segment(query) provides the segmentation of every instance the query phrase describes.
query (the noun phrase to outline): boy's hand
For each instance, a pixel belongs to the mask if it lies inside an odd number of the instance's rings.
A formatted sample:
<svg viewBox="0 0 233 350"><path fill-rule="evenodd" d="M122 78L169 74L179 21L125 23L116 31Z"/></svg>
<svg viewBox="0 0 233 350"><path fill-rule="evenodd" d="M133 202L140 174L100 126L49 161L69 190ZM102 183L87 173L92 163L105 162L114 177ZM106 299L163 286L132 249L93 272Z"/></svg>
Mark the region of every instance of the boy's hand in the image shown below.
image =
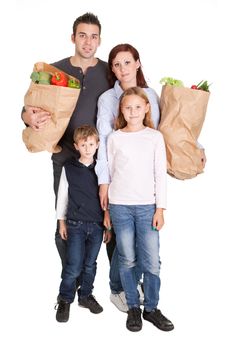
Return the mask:
<svg viewBox="0 0 233 350"><path fill-rule="evenodd" d="M59 233L61 237L63 240L67 240L68 235L67 234L67 228L65 220L59 220Z"/></svg>
<svg viewBox="0 0 233 350"><path fill-rule="evenodd" d="M25 106L25 112L22 113L22 118L25 123L26 124L30 126L33 130L38 131L44 128L47 123L51 117L50 113L40 108L31 106Z"/></svg>
<svg viewBox="0 0 233 350"><path fill-rule="evenodd" d="M155 213L153 217L153 222L152 224L154 228L155 228L159 231L163 227L164 223L163 210L163 208L157 208Z"/></svg>

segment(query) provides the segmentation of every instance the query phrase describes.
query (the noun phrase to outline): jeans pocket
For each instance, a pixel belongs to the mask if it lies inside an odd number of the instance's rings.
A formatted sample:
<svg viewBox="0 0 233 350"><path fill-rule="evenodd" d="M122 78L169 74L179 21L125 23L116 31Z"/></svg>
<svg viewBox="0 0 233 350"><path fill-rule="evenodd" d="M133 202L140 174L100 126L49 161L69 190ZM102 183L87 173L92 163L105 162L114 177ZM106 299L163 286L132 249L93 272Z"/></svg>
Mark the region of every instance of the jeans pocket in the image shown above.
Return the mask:
<svg viewBox="0 0 233 350"><path fill-rule="evenodd" d="M82 226L83 224L83 222L81 221L76 221L68 219L66 222L68 228L78 228Z"/></svg>

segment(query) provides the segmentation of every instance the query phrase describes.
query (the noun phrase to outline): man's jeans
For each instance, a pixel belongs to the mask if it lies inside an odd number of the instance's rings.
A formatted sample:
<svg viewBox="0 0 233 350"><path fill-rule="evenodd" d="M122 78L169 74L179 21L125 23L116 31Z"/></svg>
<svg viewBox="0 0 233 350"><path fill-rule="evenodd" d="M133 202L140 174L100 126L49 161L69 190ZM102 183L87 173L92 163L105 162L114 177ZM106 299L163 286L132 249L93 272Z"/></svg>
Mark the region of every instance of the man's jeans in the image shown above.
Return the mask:
<svg viewBox="0 0 233 350"><path fill-rule="evenodd" d="M75 297L76 287L76 280L82 272L82 283L79 292L79 298L81 299L88 296L92 293L93 285L96 273L96 268L97 264L96 262L103 238L103 227L101 224L93 222L87 222L67 220L67 232L68 234L66 256L66 263L63 269L62 276L62 281L60 285L59 298L72 303Z"/></svg>
<svg viewBox="0 0 233 350"><path fill-rule="evenodd" d="M144 304L145 310L149 312L156 308L159 300L160 280L159 276L160 270L159 247L159 231L152 231L152 220L156 209L155 205L118 205L110 204L110 213L116 237L119 261L119 267L121 280L126 296L127 303L129 308L138 307L140 306L139 296L137 290L137 280L136 265L138 265L138 269L144 274L143 285L144 283Z"/></svg>

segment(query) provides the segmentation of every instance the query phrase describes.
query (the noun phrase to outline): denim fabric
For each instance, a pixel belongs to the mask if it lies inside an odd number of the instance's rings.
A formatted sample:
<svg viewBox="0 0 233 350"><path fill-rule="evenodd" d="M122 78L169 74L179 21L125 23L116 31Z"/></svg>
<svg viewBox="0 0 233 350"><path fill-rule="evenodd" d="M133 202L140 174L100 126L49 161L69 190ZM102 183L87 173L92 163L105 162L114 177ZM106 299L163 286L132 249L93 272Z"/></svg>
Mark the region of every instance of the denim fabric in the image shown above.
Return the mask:
<svg viewBox="0 0 233 350"><path fill-rule="evenodd" d="M117 247L116 246L113 252L111 261L110 266L110 270L109 274L110 280L110 288L112 293L115 294L119 293L124 290L121 282L121 280L119 268L119 260ZM138 284L142 276L142 274L140 270L139 269L138 264L135 269L137 284Z"/></svg>
<svg viewBox="0 0 233 350"><path fill-rule="evenodd" d="M156 308L159 300L160 280L159 276L160 270L159 247L159 231L152 231L152 222L154 213L156 208L155 205L118 205L110 204L110 213L116 236L119 261L119 267L121 280L126 296L128 307L131 308L140 306L139 296L137 290L137 277L136 266L143 273L144 293L144 306L146 311L151 311Z"/></svg>
<svg viewBox="0 0 233 350"><path fill-rule="evenodd" d="M79 297L81 298L89 296L92 293L93 285L96 273L96 268L97 264L96 261L101 245L103 237L103 226L94 222L87 222L67 220L67 226L68 238L67 240L66 263L63 269L62 276L62 280L60 285L59 296L62 299L71 303L74 300L76 288L76 281L82 272L82 283L79 292Z"/></svg>

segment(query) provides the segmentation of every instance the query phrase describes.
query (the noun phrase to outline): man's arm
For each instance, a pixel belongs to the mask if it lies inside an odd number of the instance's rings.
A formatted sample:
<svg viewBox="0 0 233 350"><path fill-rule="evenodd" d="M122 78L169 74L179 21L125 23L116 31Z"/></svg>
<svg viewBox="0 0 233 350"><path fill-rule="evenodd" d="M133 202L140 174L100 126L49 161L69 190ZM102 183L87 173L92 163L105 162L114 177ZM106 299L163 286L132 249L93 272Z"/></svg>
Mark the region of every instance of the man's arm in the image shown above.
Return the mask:
<svg viewBox="0 0 233 350"><path fill-rule="evenodd" d="M37 131L43 129L51 117L50 113L40 108L31 106L25 106L22 111L21 118L22 116L22 119L26 125L31 127L32 129Z"/></svg>

